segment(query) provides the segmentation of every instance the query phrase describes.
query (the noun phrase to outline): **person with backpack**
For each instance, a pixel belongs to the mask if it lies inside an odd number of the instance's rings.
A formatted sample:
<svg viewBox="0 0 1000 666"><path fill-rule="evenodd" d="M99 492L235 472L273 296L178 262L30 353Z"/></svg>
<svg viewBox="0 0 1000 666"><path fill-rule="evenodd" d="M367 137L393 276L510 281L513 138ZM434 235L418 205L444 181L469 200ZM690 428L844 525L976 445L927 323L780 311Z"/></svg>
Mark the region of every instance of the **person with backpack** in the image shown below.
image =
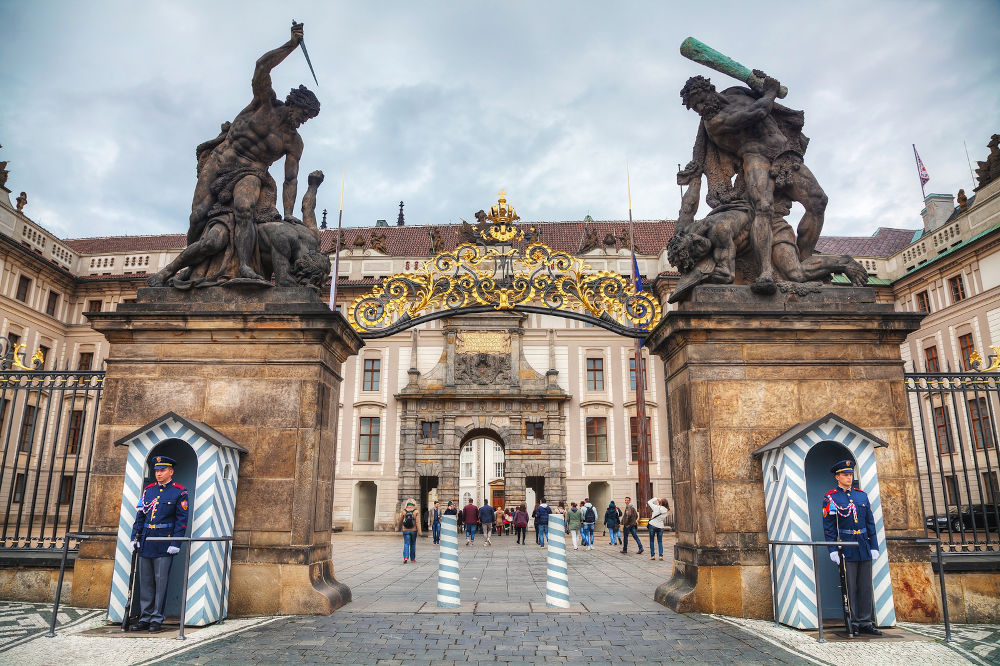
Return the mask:
<svg viewBox="0 0 1000 666"><path fill-rule="evenodd" d="M604 524L609 534L610 541L610 545L615 546L620 540L620 534L619 530L621 517L619 511L612 500L605 512L604 520Z"/></svg>
<svg viewBox="0 0 1000 666"><path fill-rule="evenodd" d="M553 510L542 500L534 512L534 516L536 523L536 537L540 547L544 547L548 533L548 527L549 517Z"/></svg>
<svg viewBox="0 0 1000 666"><path fill-rule="evenodd" d="M584 544L588 550L592 550L594 541L594 530L597 518L596 510L587 497L583 509L583 520L582 531Z"/></svg>
<svg viewBox="0 0 1000 666"><path fill-rule="evenodd" d="M652 498L648 503L652 512L648 525L649 539L649 544L651 555L651 560L656 560L656 552L654 548L654 536L657 541L659 548L659 559L663 561L663 549L662 536L665 526L665 520L669 513L669 502L664 498Z"/></svg>
<svg viewBox="0 0 1000 666"><path fill-rule="evenodd" d="M403 565L411 561L415 562L415 549L417 536L420 534L420 522L416 514L416 504L414 500L407 500L400 514L398 522L398 527L402 533L403 537Z"/></svg>
<svg viewBox="0 0 1000 666"><path fill-rule="evenodd" d="M567 528L571 536L574 550L578 550L580 538L580 532L583 520L583 514L576 502L572 502L570 510L565 515Z"/></svg>
<svg viewBox="0 0 1000 666"><path fill-rule="evenodd" d="M474 503L474 499L470 497L467 504L462 510L460 517L465 529L465 533L467 541L466 544L468 546L473 544L479 520L479 510Z"/></svg>
<svg viewBox="0 0 1000 666"><path fill-rule="evenodd" d="M521 504L514 512L512 519L518 544L523 545L526 541L526 530L528 522L528 516L525 505Z"/></svg>
<svg viewBox="0 0 1000 666"><path fill-rule="evenodd" d="M485 541L484 547L491 545L491 537L496 517L496 513L493 507L489 503L489 499L484 499L484 505L479 508L479 519L482 526Z"/></svg>

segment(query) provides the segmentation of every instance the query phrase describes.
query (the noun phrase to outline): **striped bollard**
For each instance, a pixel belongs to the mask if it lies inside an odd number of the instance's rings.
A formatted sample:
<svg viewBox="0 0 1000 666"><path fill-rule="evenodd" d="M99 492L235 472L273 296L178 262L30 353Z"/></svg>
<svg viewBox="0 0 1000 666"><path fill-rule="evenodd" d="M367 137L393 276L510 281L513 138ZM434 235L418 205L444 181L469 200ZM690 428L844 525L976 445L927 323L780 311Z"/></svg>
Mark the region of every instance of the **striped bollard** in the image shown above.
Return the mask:
<svg viewBox="0 0 1000 666"><path fill-rule="evenodd" d="M441 519L441 528L438 575L437 606L441 608L460 608L460 587L458 553L457 515L443 515Z"/></svg>
<svg viewBox="0 0 1000 666"><path fill-rule="evenodd" d="M548 531L546 594L546 606L554 608L570 608L566 552L565 523L562 515L553 514L549 516Z"/></svg>

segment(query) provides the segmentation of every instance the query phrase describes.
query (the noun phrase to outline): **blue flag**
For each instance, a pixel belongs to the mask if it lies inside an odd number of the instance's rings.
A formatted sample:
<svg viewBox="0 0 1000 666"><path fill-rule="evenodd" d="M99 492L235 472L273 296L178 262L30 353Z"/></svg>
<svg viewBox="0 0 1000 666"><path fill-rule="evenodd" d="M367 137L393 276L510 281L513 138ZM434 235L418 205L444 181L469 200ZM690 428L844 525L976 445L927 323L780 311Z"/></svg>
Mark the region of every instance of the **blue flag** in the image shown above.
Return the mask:
<svg viewBox="0 0 1000 666"><path fill-rule="evenodd" d="M639 292L643 291L643 287L641 275L640 275L638 266L636 256L633 251L633 275L636 291Z"/></svg>

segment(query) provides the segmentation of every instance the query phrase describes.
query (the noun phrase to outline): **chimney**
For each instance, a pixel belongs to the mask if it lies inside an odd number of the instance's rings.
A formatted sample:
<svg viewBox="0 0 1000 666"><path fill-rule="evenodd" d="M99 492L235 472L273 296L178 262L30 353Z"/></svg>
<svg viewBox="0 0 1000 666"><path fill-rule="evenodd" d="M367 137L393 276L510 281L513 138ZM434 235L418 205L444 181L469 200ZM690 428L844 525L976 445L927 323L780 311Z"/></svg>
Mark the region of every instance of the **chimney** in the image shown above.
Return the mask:
<svg viewBox="0 0 1000 666"><path fill-rule="evenodd" d="M954 196L949 194L938 194L932 193L925 196L925 208L920 212L923 219L925 231L930 232L939 227L947 221L952 214L955 206Z"/></svg>
<svg viewBox="0 0 1000 666"><path fill-rule="evenodd" d="M397 219L397 226L401 227L404 226L404 216L403 212L404 202L400 200L399 207L399 213Z"/></svg>

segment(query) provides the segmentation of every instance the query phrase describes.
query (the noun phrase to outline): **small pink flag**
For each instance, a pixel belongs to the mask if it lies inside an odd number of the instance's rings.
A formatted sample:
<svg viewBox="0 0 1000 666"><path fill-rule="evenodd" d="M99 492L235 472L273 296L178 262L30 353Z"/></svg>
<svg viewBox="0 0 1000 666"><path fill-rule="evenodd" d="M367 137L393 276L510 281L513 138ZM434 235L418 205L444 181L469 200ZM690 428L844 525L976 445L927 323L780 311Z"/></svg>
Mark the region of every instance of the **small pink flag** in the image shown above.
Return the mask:
<svg viewBox="0 0 1000 666"><path fill-rule="evenodd" d="M929 180L929 175L917 152L914 144L912 144L918 172L918 177L919 177L922 189Z"/></svg>

